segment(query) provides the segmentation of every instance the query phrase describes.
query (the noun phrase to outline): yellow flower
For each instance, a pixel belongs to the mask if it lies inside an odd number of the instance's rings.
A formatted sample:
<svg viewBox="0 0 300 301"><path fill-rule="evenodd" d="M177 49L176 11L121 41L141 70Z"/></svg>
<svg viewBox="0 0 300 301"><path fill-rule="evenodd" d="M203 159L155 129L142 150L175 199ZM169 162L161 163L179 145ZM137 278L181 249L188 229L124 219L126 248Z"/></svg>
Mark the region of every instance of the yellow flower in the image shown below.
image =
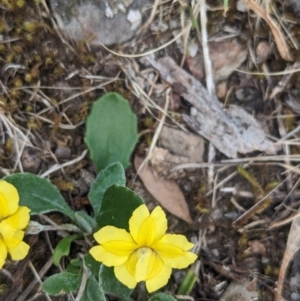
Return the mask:
<svg viewBox="0 0 300 301"><path fill-rule="evenodd" d="M133 213L129 221L129 227L130 233L123 229L120 229L113 226L106 226L94 234L94 238L100 245L91 248L90 253L96 260L101 262L108 267L114 267L114 272L117 279L129 288L134 288L138 282L145 281L147 290L152 292L167 284L171 274L172 268L182 269L194 262L198 258L195 254L188 251L194 246L183 235L165 234L167 229L167 219L161 207L156 207L151 214L145 205L140 205Z"/></svg>
<svg viewBox="0 0 300 301"><path fill-rule="evenodd" d="M29 245L23 242L25 232L22 230L28 225L29 219L29 215L30 209L24 206L19 206L19 195L17 189L11 184L7 182L2 180L0 183L0 270L4 264L8 254L10 254L12 260L20 260L25 258L28 253L29 249Z"/></svg>

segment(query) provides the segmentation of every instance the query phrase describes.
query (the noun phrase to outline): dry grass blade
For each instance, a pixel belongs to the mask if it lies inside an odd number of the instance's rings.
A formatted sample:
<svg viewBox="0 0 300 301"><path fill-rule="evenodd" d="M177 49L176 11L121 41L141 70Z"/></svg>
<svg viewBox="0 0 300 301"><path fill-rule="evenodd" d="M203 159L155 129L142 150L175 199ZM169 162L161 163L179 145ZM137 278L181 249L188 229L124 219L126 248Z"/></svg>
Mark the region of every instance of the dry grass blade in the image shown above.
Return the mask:
<svg viewBox="0 0 300 301"><path fill-rule="evenodd" d="M295 72L295 70L298 70L300 66L300 64L299 62L295 62L292 66L288 66L285 71L286 71L290 72L286 74L285 73L282 79L280 80L276 86L272 91L271 96L270 94L270 99L273 99L278 95L283 92L290 81L291 78Z"/></svg>
<svg viewBox="0 0 300 301"><path fill-rule="evenodd" d="M243 0L249 9L253 10L256 14L267 22L270 27L271 30L275 40L278 50L280 54L283 59L289 61L293 61L293 59L291 53L290 53L288 45L283 34L280 29L278 25L270 16L266 11L253 0Z"/></svg>
<svg viewBox="0 0 300 301"><path fill-rule="evenodd" d="M285 252L283 257L282 262L278 276L277 289L275 292L275 297L274 301L281 301L281 298L283 287L285 276L290 263L291 262L293 258L295 253L299 250L300 246L300 238L299 234L300 228L300 217L298 217L293 220L290 230L288 238Z"/></svg>
<svg viewBox="0 0 300 301"><path fill-rule="evenodd" d="M32 281L22 293L18 298L17 301L26 301L26 299L31 292L37 284L37 283L41 283L41 279L51 267L53 262L52 256L41 269L38 274L38 277L35 273L35 277ZM31 270L34 270L34 268L31 262L29 262L29 263ZM49 297L48 294L45 294L47 301Z"/></svg>
<svg viewBox="0 0 300 301"><path fill-rule="evenodd" d="M159 51L160 50L164 49L168 46L175 42L178 39L188 30L190 26L188 25L184 28L183 28L181 32L172 39L164 44L154 49L149 50L144 52L145 53L133 54L125 54L116 52L110 49L103 44L101 44L102 47L109 52L117 56L127 58L137 58L146 56Z"/></svg>
<svg viewBox="0 0 300 301"><path fill-rule="evenodd" d="M56 164L51 167L51 168L46 171L41 175L39 176L43 178L58 170L63 169L63 168L74 164L82 160L86 155L88 151L89 150L84 150L80 156L74 159L63 164Z"/></svg>
<svg viewBox="0 0 300 301"><path fill-rule="evenodd" d="M237 228L243 225L253 216L263 211L268 208L271 204L272 203L272 199L269 198L270 195L282 185L282 183L281 183L278 185L266 195L259 201L253 206L239 217L239 218L234 221L232 225Z"/></svg>
<svg viewBox="0 0 300 301"><path fill-rule="evenodd" d="M271 223L268 229L268 230L272 230L280 227L292 222L295 218L300 218L300 212L297 212L297 213L283 220L276 222Z"/></svg>

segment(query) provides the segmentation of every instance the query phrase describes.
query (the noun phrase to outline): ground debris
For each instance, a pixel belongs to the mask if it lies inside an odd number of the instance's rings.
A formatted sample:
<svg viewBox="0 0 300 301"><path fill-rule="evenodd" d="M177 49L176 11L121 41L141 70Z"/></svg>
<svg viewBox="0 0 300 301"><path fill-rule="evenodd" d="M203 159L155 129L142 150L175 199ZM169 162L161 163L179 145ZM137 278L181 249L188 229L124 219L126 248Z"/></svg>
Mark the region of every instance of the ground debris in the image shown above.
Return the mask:
<svg viewBox="0 0 300 301"><path fill-rule="evenodd" d="M144 184L147 189L156 200L167 210L174 215L185 221L190 224L194 222L192 219L189 212L188 206L184 197L184 196L176 182L172 180L168 180L164 178L154 174L153 169L146 164L139 172L138 174L141 178ZM134 161L136 170L138 170L144 160L140 157L136 155Z"/></svg>
<svg viewBox="0 0 300 301"><path fill-rule="evenodd" d="M213 78L216 83L220 81L228 78L228 76L244 62L247 56L248 52L246 48L235 40L230 41L223 41L217 42L213 41L208 43L211 58L213 66ZM195 77L199 79L203 79L205 74L204 69L204 61L202 51L199 50L196 56L187 59L186 61L190 70Z"/></svg>
<svg viewBox="0 0 300 301"><path fill-rule="evenodd" d="M265 10L253 0L243 0L249 9L253 10L256 14L267 22L270 27L272 33L278 50L282 58L287 61L293 61L293 58L290 52L286 39L281 30L278 24L273 20L269 14L268 9Z"/></svg>
<svg viewBox="0 0 300 301"><path fill-rule="evenodd" d="M257 298L258 300L258 294L256 288L256 282L257 281L253 280L250 282L246 281L241 283L235 281L230 284L222 296L220 300L221 301L229 301L233 300L244 301L251 301L256 299Z"/></svg>
<svg viewBox="0 0 300 301"><path fill-rule="evenodd" d="M281 295L283 290L285 277L286 274L289 266L294 257L295 253L299 250L300 246L299 227L300 229L300 217L298 216L296 217L295 217L292 223L288 237L286 248L282 261L282 263L280 267L279 275L278 276L277 289L275 292L275 296L274 300L277 301L281 301Z"/></svg>
<svg viewBox="0 0 300 301"><path fill-rule="evenodd" d="M183 117L187 124L196 132L207 139L221 152L229 157L236 158L239 153L246 154L258 150L264 151L268 153L275 153L275 149L272 142L266 136L261 127L256 120L241 108L236 106L231 106L227 109L224 108L215 96L210 96L206 89L202 85L202 84L177 65L171 58L167 57L156 61L149 57L147 59L153 67L157 69L160 73L162 78L170 84L174 89L178 93L193 105L190 116L184 115Z"/></svg>
<svg viewBox="0 0 300 301"><path fill-rule="evenodd" d="M150 162L151 160L151 165L155 170L156 173L160 176L165 177L169 179L177 179L180 177L179 173L183 173L183 177L187 175L186 174L183 170L179 170L179 172L175 172L171 173L171 170L176 166L180 164L188 163L189 162L188 158L181 156L171 154L168 150L163 148L157 147L155 147L151 155Z"/></svg>
<svg viewBox="0 0 300 301"><path fill-rule="evenodd" d="M196 135L182 131L183 130L168 127L164 126L161 133L159 140L160 145L169 150L173 154L180 156L186 157L190 163L199 162L203 162L204 146L204 140L200 137Z"/></svg>

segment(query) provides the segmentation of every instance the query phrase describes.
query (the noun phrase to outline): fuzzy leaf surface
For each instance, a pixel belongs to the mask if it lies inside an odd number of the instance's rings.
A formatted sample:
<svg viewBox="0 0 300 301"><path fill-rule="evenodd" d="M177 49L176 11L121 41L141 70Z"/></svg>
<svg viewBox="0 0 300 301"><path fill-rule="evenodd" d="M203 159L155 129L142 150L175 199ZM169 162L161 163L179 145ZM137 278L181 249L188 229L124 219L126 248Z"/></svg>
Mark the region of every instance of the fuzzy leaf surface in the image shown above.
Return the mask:
<svg viewBox="0 0 300 301"><path fill-rule="evenodd" d="M100 171L95 180L92 184L90 191L88 195L89 200L94 210L95 217L98 215L101 207L103 195L108 188L114 184L121 186L125 186L126 182L125 173L122 165L119 161L111 164L101 171Z"/></svg>
<svg viewBox="0 0 300 301"><path fill-rule="evenodd" d="M69 293L79 288L81 281L82 275L74 274L66 272L61 272L63 273L56 274L51 276L45 280L42 286L42 290L47 293L51 295L57 295L65 293Z"/></svg>
<svg viewBox="0 0 300 301"><path fill-rule="evenodd" d="M101 208L99 216L97 217L97 221L99 228L109 225L124 229L129 230L129 220L134 210L145 202L139 196L129 189L125 187L116 185L112 185L112 186L108 188L104 194Z"/></svg>
<svg viewBox="0 0 300 301"><path fill-rule="evenodd" d="M103 169L110 164L116 162L121 162L124 168L128 167L131 154L138 140L137 123L137 117L132 111L130 106L127 100L117 93L108 93L94 102L90 114L87 118L86 123L85 141L90 151L90 155L96 166L99 171Z"/></svg>
<svg viewBox="0 0 300 301"><path fill-rule="evenodd" d="M3 179L16 187L18 191L20 198L20 205L29 207L31 210L30 215L45 213L53 211L57 211L67 215L70 219L74 220L74 213L68 205L57 188L47 180L36 175L29 173L16 173L18 174L9 175Z"/></svg>

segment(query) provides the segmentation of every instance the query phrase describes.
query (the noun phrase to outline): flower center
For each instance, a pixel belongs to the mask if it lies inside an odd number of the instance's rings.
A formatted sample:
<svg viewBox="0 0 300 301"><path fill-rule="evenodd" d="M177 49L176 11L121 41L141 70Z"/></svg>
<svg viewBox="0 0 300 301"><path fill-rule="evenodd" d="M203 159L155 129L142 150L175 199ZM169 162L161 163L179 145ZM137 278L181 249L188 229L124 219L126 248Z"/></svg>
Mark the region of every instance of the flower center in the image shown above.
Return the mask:
<svg viewBox="0 0 300 301"><path fill-rule="evenodd" d="M142 256L147 254L148 253L152 251L152 249L148 247L142 247L138 248L137 252L138 258Z"/></svg>

